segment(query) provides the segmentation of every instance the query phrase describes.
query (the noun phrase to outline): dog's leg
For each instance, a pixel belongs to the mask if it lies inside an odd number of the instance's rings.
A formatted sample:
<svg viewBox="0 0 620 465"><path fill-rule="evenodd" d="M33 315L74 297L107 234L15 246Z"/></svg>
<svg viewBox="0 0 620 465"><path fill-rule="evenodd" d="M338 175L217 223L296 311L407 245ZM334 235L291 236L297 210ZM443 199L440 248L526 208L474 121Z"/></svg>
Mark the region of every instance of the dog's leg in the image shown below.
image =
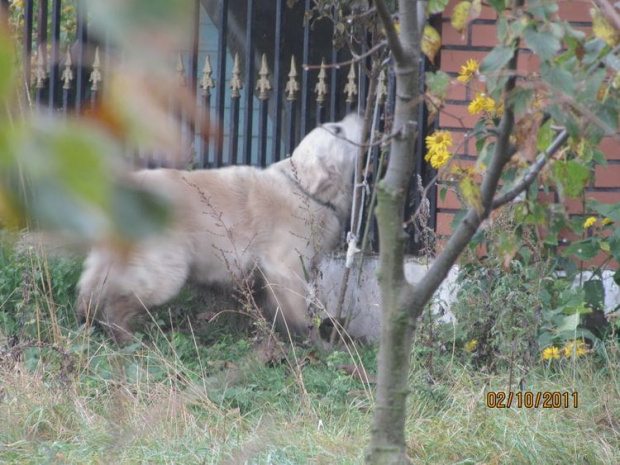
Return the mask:
<svg viewBox="0 0 620 465"><path fill-rule="evenodd" d="M135 251L132 256L125 260L115 260L113 254L97 252L87 260L80 284L80 294L78 300L78 311L86 317L87 322L96 321L108 330L117 342L123 342L129 339L132 333L132 324L135 318L146 311L148 307L162 304L176 296L184 284L189 274L189 263L184 249L179 246L161 246L156 247L143 247Z"/></svg>

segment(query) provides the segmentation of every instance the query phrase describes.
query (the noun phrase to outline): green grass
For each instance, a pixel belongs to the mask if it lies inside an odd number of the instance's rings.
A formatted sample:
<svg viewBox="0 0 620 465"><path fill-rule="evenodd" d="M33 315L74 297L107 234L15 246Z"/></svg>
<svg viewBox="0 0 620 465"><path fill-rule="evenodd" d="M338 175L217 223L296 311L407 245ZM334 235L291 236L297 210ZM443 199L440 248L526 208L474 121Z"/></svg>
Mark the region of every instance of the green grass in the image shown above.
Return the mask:
<svg viewBox="0 0 620 465"><path fill-rule="evenodd" d="M347 374L340 367L362 362L370 374L376 373L376 348L359 345L353 355L344 350L320 355L309 349L284 345L282 362L267 364L259 359L252 336L218 326L210 335L206 325L196 337L187 324L183 332L157 331L134 344L119 348L109 343L102 334L76 326L71 305L76 263L4 254L0 286L0 463L158 463L361 464L370 433L374 388ZM620 383L617 369L620 359L618 343L610 340L598 352L579 358L576 363L537 364L528 371L521 368L512 385L521 382L525 391L578 392L580 406L556 409L487 408L486 392L507 390L509 375L503 372L490 374L476 367L471 355L460 348L454 353L421 347L413 350L406 442L413 463L620 463ZM164 309L161 319L190 310L191 300L186 295L170 309ZM429 365L429 351L433 351L433 363Z"/></svg>

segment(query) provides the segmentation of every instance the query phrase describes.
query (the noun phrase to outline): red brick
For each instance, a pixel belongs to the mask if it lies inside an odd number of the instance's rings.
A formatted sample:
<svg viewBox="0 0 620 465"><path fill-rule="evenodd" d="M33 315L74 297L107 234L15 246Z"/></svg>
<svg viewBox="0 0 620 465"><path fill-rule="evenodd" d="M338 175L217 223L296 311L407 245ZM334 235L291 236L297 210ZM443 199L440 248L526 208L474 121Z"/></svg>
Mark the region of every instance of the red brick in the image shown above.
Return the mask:
<svg viewBox="0 0 620 465"><path fill-rule="evenodd" d="M586 199L594 199L606 204L615 204L620 202L620 192L598 192L595 191L591 192L586 192ZM567 208L568 212L572 214L579 213L584 213L582 207L582 203L581 199L566 199L564 203ZM620 187L620 182L615 186L613 187Z"/></svg>
<svg viewBox="0 0 620 465"><path fill-rule="evenodd" d="M440 112L439 125L443 128L472 128L479 119L479 115L471 115L467 110L467 105L447 105L445 109Z"/></svg>
<svg viewBox="0 0 620 465"><path fill-rule="evenodd" d="M497 36L496 29L495 25L477 24L472 26L472 45L475 46L493 47L497 45Z"/></svg>
<svg viewBox="0 0 620 465"><path fill-rule="evenodd" d="M436 229L436 233L441 236L448 236L452 234L452 230L450 226L452 221L453 221L454 215L453 213L438 212L437 215Z"/></svg>
<svg viewBox="0 0 620 465"><path fill-rule="evenodd" d="M518 71L526 76L530 74L539 70L540 64L540 60L539 56L532 53L526 52L521 51L518 55L518 59L517 63Z"/></svg>
<svg viewBox="0 0 620 465"><path fill-rule="evenodd" d="M482 7L481 13L479 17L481 19L497 19L497 13L492 7L484 5Z"/></svg>
<svg viewBox="0 0 620 465"><path fill-rule="evenodd" d="M465 30L463 34L455 30L449 22L442 23L441 35L442 41L442 45L468 45L468 30Z"/></svg>
<svg viewBox="0 0 620 465"><path fill-rule="evenodd" d="M599 148L605 155L608 160L620 160L620 142L614 139L610 138L606 138L601 141Z"/></svg>
<svg viewBox="0 0 620 465"><path fill-rule="evenodd" d="M565 21L573 21L578 22L591 21L589 10L592 6L592 2L589 0L574 0L570 1L562 0L558 2L559 9L558 12L558 16Z"/></svg>
<svg viewBox="0 0 620 465"><path fill-rule="evenodd" d="M488 52L484 52L464 50L441 50L441 65L443 71L458 73L461 67L465 64L468 59L474 59L480 62L487 56Z"/></svg>
<svg viewBox="0 0 620 465"><path fill-rule="evenodd" d="M444 186L439 185L437 190L438 194L437 198L438 204L438 209L461 209L462 206L457 196L455 191L456 187L452 186L447 186L447 191L445 197L445 199L442 203L439 193L443 188Z"/></svg>
<svg viewBox="0 0 620 465"><path fill-rule="evenodd" d="M462 84L457 81L449 87L446 99L450 100L466 101L466 87Z"/></svg>
<svg viewBox="0 0 620 465"><path fill-rule="evenodd" d="M620 187L620 165L610 165L606 167L596 166L595 171L595 187ZM620 193L618 193L619 198L620 197ZM617 199L620 201L620 198Z"/></svg>

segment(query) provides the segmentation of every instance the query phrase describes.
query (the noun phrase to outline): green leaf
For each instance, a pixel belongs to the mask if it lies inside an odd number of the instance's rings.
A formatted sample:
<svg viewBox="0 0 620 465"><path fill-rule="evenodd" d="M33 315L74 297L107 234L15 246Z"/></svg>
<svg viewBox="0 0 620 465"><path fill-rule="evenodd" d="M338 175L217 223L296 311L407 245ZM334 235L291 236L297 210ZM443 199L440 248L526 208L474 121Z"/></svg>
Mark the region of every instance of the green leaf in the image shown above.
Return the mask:
<svg viewBox="0 0 620 465"><path fill-rule="evenodd" d="M607 160L604 153L598 149L593 149L592 154L592 160L603 167L605 167L608 165Z"/></svg>
<svg viewBox="0 0 620 465"><path fill-rule="evenodd" d="M443 202L445 202L445 198L448 190L448 187L446 186L442 186L439 193L440 199Z"/></svg>
<svg viewBox="0 0 620 465"><path fill-rule="evenodd" d="M479 70L481 74L492 74L497 72L506 66L513 56L514 52L514 46L507 46L499 45L494 48L485 58L480 65Z"/></svg>
<svg viewBox="0 0 620 465"><path fill-rule="evenodd" d="M488 0L487 2L495 11L499 13L505 10L506 8L506 0Z"/></svg>
<svg viewBox="0 0 620 465"><path fill-rule="evenodd" d="M595 199L588 199L588 207L592 209L601 215L607 217L611 219L615 222L620 222L620 203L612 204L606 204L599 201Z"/></svg>
<svg viewBox="0 0 620 465"><path fill-rule="evenodd" d="M603 283L600 279L592 279L583 283L583 288L585 292L585 302L586 306L592 309L597 310L602 310L604 306L605 294L605 289Z"/></svg>
<svg viewBox="0 0 620 465"><path fill-rule="evenodd" d="M551 60L560 49L561 45L560 40L551 33L544 31L539 31L530 26L524 32L524 38L527 46L540 56L541 59L547 61Z"/></svg>
<svg viewBox="0 0 620 465"><path fill-rule="evenodd" d="M545 63L541 63L540 70L542 79L550 85L568 95L575 96L575 85L574 76L566 69L555 66L551 66Z"/></svg>
<svg viewBox="0 0 620 465"><path fill-rule="evenodd" d="M527 89L522 87L518 87L510 94L510 101L513 103L514 107L513 107L516 114L522 114L530 109L534 93L534 89Z"/></svg>
<svg viewBox="0 0 620 465"><path fill-rule="evenodd" d="M550 146L553 141L555 133L551 127L551 118L546 123L541 126L537 138L537 150L540 152L545 152Z"/></svg>
<svg viewBox="0 0 620 465"><path fill-rule="evenodd" d="M583 191L590 177L590 171L588 168L573 160L570 160L565 162L559 161L553 165L558 180L561 184L566 195L572 198L578 197Z"/></svg>
<svg viewBox="0 0 620 465"><path fill-rule="evenodd" d="M566 333L574 332L577 328L579 324L580 320L580 313L576 312L569 315L562 316L559 322L557 329L558 333L568 332Z"/></svg>
<svg viewBox="0 0 620 465"><path fill-rule="evenodd" d="M445 10L445 8L449 2L449 0L430 0L428 6L428 13L431 15L441 13Z"/></svg>
<svg viewBox="0 0 620 465"><path fill-rule="evenodd" d="M580 260L586 261L593 259L597 255L599 251L599 247L597 242L595 238L588 238L581 240L572 242L567 248L564 252L565 255L572 255L576 256Z"/></svg>
<svg viewBox="0 0 620 465"><path fill-rule="evenodd" d="M558 10L558 5L557 1L553 0L538 0L530 3L528 5L529 12L536 16L546 19L550 17L550 15Z"/></svg>
<svg viewBox="0 0 620 465"><path fill-rule="evenodd" d="M446 73L442 71L438 71L436 72L428 72L425 74L426 78L426 82L427 88L430 93L442 98L445 98L447 94L447 91L450 85L450 76Z"/></svg>

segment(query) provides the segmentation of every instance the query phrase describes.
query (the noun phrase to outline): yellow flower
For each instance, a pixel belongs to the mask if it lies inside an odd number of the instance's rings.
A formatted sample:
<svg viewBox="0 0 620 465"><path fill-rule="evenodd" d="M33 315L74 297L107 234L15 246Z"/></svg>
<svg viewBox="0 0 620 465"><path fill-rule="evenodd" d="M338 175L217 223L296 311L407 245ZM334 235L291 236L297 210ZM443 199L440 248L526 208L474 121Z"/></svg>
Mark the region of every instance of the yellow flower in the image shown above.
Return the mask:
<svg viewBox="0 0 620 465"><path fill-rule="evenodd" d="M13 7L17 8L24 9L24 4L23 0L13 0L12 5Z"/></svg>
<svg viewBox="0 0 620 465"><path fill-rule="evenodd" d="M608 225L613 224L613 220L609 218L604 218L602 221L602 225L604 226Z"/></svg>
<svg viewBox="0 0 620 465"><path fill-rule="evenodd" d="M457 80L462 83L468 83L473 77L477 72L479 67L479 63L473 59L468 59L466 64L461 66L461 69Z"/></svg>
<svg viewBox="0 0 620 465"><path fill-rule="evenodd" d="M474 339L466 343L465 348L466 351L468 352L472 352L476 349L478 342L476 339Z"/></svg>
<svg viewBox="0 0 620 465"><path fill-rule="evenodd" d="M590 217L589 217L584 221L583 226L586 229L591 227L596 223L597 219L596 217L592 216Z"/></svg>
<svg viewBox="0 0 620 465"><path fill-rule="evenodd" d="M451 156L450 152L444 149L437 151L433 152L429 152L426 156L430 155L430 160L431 166L435 169L439 169L447 164Z"/></svg>
<svg viewBox="0 0 620 465"><path fill-rule="evenodd" d="M581 356L587 353L587 346L585 343L578 341L571 341L565 345L563 349L563 353L564 357L569 358L573 356L573 352L575 354L575 358Z"/></svg>
<svg viewBox="0 0 620 465"><path fill-rule="evenodd" d="M436 151L449 148L453 145L453 141L451 133L444 130L440 130L435 132L431 135L426 137L425 142L426 142L426 146L429 151Z"/></svg>
<svg viewBox="0 0 620 465"><path fill-rule="evenodd" d="M560 350L558 347L552 346L544 349L542 353L542 357L544 360L559 359L560 357Z"/></svg>
<svg viewBox="0 0 620 465"><path fill-rule="evenodd" d="M473 101L469 104L468 108L468 112L473 115L477 114L483 111L490 112L496 110L496 106L495 101L491 98L482 93L478 93Z"/></svg>

